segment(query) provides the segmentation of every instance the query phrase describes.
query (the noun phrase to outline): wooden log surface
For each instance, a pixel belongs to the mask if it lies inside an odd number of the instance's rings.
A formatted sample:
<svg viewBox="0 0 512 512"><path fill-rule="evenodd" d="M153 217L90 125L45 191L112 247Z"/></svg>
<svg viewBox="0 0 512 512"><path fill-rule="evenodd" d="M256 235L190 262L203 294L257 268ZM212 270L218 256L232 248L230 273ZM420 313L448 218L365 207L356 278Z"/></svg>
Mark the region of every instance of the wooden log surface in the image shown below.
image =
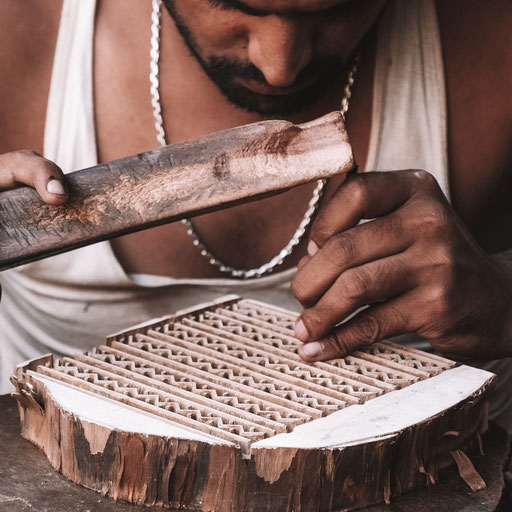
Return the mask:
<svg viewBox="0 0 512 512"><path fill-rule="evenodd" d="M324 512L350 510L385 501L421 486L436 483L438 470L452 463L451 452L468 449L486 428L489 382L463 399L458 404L407 428L400 429L395 435L384 435L361 442L298 449L293 446L258 448L248 460L234 445L204 442L197 440L114 429L103 423L95 422L63 407L42 380L21 366L14 381L21 420L22 435L41 448L53 466L69 479L114 498L144 505L199 512ZM51 364L50 360L41 360L42 364Z"/></svg>
<svg viewBox="0 0 512 512"><path fill-rule="evenodd" d="M0 396L0 445L2 449L2 456L0 460L0 481L2 485L0 496L0 511L4 507L7 512L67 512L72 511L83 512L143 512L147 509L121 501L115 501L67 480L51 468L45 456L34 446L19 435L19 420L14 399L9 396ZM504 431L491 424L490 429L483 437L483 448L485 455L471 454L471 459L487 484L487 488L475 493L462 482L455 465L439 472L439 484L419 489L400 497L393 499L391 505L375 505L368 508L364 508L364 512L427 512L448 510L452 512L492 512L498 510L498 503L504 490L503 471L509 458L508 437ZM512 510L512 506L507 509L501 502L501 511Z"/></svg>
<svg viewBox="0 0 512 512"><path fill-rule="evenodd" d="M224 208L278 193L298 185L350 171L354 166L353 156L340 112L334 112L312 122L297 125L284 121L265 121L220 132L195 140L168 146L68 174L70 197L68 204L63 206L46 206L33 189L25 187L0 193L0 271L22 264L124 234Z"/></svg>

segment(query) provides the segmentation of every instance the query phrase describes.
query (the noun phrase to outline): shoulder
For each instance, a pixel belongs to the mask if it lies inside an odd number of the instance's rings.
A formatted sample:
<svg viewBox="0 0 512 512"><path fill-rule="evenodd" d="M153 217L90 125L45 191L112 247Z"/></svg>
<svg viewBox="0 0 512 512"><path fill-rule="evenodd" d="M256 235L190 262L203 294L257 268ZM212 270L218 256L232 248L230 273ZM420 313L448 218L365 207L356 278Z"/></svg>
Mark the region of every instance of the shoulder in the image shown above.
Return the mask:
<svg viewBox="0 0 512 512"><path fill-rule="evenodd" d="M504 128L510 129L512 121L512 103L509 98L512 84L512 2L500 0L450 0L449 2L438 0L437 4L445 68L448 103L448 113L452 131L457 130L460 135L452 134L455 138L471 136L475 140L480 140L482 149L486 147L488 152L510 158L509 145L510 135Z"/></svg>
<svg viewBox="0 0 512 512"><path fill-rule="evenodd" d="M512 134L512 103L510 96L512 85L512 2L504 0L436 0L441 35L446 81L448 125L448 146L453 204L463 219L486 247L510 247L512 240L504 227L511 221L509 192L512 185L512 154L510 150L510 141ZM496 225L496 219L501 219L500 225L504 231L491 241L488 234L490 225Z"/></svg>
<svg viewBox="0 0 512 512"><path fill-rule="evenodd" d="M0 57L2 64L6 62L15 63L18 58L23 56L34 59L51 46L59 24L62 0L23 0L22 2L14 0L0 2Z"/></svg>
<svg viewBox="0 0 512 512"><path fill-rule="evenodd" d="M11 146L27 147L35 144L19 144L17 134L27 128L30 134L30 124L44 116L54 51L60 18L62 0L7 0L0 3L0 153L17 148Z"/></svg>
<svg viewBox="0 0 512 512"><path fill-rule="evenodd" d="M500 0L452 0L448 2L441 0L437 0L437 8L440 26L446 70L449 80L459 77L467 78L472 77L471 83L480 84L487 89L487 94L491 93L496 97L509 98L512 82L512 2Z"/></svg>

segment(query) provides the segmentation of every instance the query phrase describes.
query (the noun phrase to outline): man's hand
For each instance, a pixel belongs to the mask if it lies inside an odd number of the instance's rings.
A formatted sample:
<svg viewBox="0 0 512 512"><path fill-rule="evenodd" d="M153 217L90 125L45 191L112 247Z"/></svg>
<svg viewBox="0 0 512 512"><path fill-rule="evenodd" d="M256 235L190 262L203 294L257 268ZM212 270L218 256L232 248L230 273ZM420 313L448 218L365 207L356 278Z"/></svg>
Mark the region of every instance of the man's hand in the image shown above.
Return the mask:
<svg viewBox="0 0 512 512"><path fill-rule="evenodd" d="M293 292L305 308L296 325L296 336L305 343L299 350L300 357L309 361L332 359L392 336L414 331L427 338L434 348L449 356L465 359L490 359L512 356L512 266L488 255L479 247L450 206L434 178L424 170L358 174L347 179L320 213L313 225L307 255L300 263L297 275L292 284ZM347 317L366 305L370 306L340 325ZM359 225L361 219L375 219Z"/></svg>
<svg viewBox="0 0 512 512"><path fill-rule="evenodd" d="M36 152L27 150L21 150L0 155L0 191L11 189L21 185L27 185L33 187L39 194L45 203L53 205L63 205L68 199L68 194L63 173L61 169L54 163L46 159Z"/></svg>
<svg viewBox="0 0 512 512"><path fill-rule="evenodd" d="M21 185L27 185L34 188L42 198L45 203L53 205L62 205L67 201L68 195L62 170L54 163L46 159L36 152L28 150L21 150L0 155L0 191L11 189Z"/></svg>

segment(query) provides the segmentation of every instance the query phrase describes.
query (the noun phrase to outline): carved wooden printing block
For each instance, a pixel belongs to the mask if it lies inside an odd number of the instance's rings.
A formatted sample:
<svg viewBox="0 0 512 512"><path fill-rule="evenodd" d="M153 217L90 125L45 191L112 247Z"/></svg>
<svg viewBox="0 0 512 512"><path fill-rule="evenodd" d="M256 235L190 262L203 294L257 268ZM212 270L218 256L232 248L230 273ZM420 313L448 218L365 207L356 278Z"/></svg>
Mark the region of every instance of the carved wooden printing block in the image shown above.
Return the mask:
<svg viewBox="0 0 512 512"><path fill-rule="evenodd" d="M381 501L436 480L436 471L454 460L468 462L464 452L487 426L487 395L494 376L487 372L459 365L441 357L382 341L350 356L326 363L307 364L295 354L299 343L292 334L297 314L259 302L231 296L110 336L106 344L74 357L53 361L51 355L19 366L14 376L23 436L40 446L54 467L72 480L114 498L141 504L196 511L307 512L352 509ZM469 482L475 489L485 484L470 470Z"/></svg>

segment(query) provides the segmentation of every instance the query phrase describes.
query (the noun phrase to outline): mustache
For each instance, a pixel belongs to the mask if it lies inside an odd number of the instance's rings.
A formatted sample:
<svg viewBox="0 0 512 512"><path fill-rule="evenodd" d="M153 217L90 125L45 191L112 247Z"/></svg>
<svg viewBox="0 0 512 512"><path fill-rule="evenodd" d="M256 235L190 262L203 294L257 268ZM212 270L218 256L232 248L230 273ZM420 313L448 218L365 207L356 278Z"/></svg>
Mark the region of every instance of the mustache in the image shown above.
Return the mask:
<svg viewBox="0 0 512 512"><path fill-rule="evenodd" d="M261 84L267 84L265 77L261 70L251 63L247 61L241 61L225 57L214 56L207 59L206 64L209 72L224 79L239 78ZM311 81L321 76L332 75L334 69L341 69L342 63L340 58L336 56L320 56L311 61L296 77L295 83Z"/></svg>

